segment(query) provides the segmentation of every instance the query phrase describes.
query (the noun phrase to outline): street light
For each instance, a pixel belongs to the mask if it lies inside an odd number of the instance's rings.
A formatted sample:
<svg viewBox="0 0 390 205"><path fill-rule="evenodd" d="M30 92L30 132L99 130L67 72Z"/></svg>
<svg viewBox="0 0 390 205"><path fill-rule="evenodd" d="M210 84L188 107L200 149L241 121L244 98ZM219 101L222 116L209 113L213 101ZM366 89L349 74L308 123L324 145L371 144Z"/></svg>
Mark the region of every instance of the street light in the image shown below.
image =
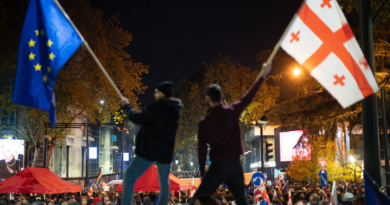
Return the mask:
<svg viewBox="0 0 390 205"><path fill-rule="evenodd" d="M101 99L100 104L104 104L104 100L102 100Z"/></svg>
<svg viewBox="0 0 390 205"><path fill-rule="evenodd" d="M301 70L299 68L295 68L294 71L293 71L295 76L298 76L300 74Z"/></svg>
<svg viewBox="0 0 390 205"><path fill-rule="evenodd" d="M355 163L354 174L354 181L356 185L356 173L357 163L355 159L351 154L349 157L349 159L350 161Z"/></svg>

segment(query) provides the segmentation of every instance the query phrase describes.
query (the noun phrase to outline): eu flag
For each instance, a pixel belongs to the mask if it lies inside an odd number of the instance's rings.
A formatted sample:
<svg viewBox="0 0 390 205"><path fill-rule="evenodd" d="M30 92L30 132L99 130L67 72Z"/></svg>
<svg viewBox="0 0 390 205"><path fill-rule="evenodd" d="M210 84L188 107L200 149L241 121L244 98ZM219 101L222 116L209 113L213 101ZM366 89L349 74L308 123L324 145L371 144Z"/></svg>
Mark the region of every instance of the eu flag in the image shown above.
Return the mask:
<svg viewBox="0 0 390 205"><path fill-rule="evenodd" d="M251 180L247 187L247 194L254 193L254 185Z"/></svg>
<svg viewBox="0 0 390 205"><path fill-rule="evenodd" d="M56 125L56 113L54 91L55 83L58 73L62 67L78 48L81 44L82 40L61 11L52 0L30 0L30 2L22 31L18 56L17 70L12 102L19 104L42 109L49 112L50 121L53 127Z"/></svg>
<svg viewBox="0 0 390 205"><path fill-rule="evenodd" d="M386 205L390 204L390 200L382 191L379 187L368 174L364 169L364 179L365 187L364 185L365 190L366 204Z"/></svg>

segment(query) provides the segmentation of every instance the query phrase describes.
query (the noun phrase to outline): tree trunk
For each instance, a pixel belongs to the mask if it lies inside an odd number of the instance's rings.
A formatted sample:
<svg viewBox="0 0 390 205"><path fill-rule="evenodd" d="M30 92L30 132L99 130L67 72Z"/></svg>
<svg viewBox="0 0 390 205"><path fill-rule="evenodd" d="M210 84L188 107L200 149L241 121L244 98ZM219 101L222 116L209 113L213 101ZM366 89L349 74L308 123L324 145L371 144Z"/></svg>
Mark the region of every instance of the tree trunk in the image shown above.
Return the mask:
<svg viewBox="0 0 390 205"><path fill-rule="evenodd" d="M30 142L32 141L28 142L25 146L25 156L24 167L28 167L28 166L30 162L30 155L31 147L30 147L32 143Z"/></svg>
<svg viewBox="0 0 390 205"><path fill-rule="evenodd" d="M47 160L46 164L49 165L50 160L52 156L54 150L56 146L56 137L53 137L51 141L51 143L49 147L48 146Z"/></svg>
<svg viewBox="0 0 390 205"><path fill-rule="evenodd" d="M40 142L38 141L35 146L33 160L31 167L36 167L36 161L38 160L40 147Z"/></svg>

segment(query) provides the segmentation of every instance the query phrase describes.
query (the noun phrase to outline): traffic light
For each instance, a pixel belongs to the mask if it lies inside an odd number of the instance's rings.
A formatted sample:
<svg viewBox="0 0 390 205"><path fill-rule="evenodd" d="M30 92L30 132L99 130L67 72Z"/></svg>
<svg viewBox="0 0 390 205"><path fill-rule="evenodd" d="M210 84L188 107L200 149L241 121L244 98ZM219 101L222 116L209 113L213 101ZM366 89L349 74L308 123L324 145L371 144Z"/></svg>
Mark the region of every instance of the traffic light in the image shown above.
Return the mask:
<svg viewBox="0 0 390 205"><path fill-rule="evenodd" d="M271 149L270 148L274 145L271 143L266 142L266 155L265 153L266 157L266 162L267 162L274 157L273 156L273 155L270 154L274 151Z"/></svg>

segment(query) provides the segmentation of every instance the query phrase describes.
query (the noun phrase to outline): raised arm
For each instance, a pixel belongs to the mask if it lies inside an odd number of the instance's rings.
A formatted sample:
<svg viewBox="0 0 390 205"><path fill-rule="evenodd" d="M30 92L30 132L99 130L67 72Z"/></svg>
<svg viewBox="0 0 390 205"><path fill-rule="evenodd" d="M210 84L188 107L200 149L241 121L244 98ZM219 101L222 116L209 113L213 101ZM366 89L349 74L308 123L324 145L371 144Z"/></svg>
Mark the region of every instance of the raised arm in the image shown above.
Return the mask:
<svg viewBox="0 0 390 205"><path fill-rule="evenodd" d="M246 93L238 100L232 104L236 113L239 115L243 112L246 107L253 101L256 95L262 84L265 80L269 73L271 69L272 64L266 65L267 64L263 64L262 69L260 73L252 85Z"/></svg>
<svg viewBox="0 0 390 205"><path fill-rule="evenodd" d="M121 109L122 109L127 119L131 121L136 124L144 124L148 123L153 122L153 118L149 109L148 110L149 106L145 109L140 111L135 111L135 110L132 104L129 103L127 99L123 97L121 100L122 101L122 105Z"/></svg>

